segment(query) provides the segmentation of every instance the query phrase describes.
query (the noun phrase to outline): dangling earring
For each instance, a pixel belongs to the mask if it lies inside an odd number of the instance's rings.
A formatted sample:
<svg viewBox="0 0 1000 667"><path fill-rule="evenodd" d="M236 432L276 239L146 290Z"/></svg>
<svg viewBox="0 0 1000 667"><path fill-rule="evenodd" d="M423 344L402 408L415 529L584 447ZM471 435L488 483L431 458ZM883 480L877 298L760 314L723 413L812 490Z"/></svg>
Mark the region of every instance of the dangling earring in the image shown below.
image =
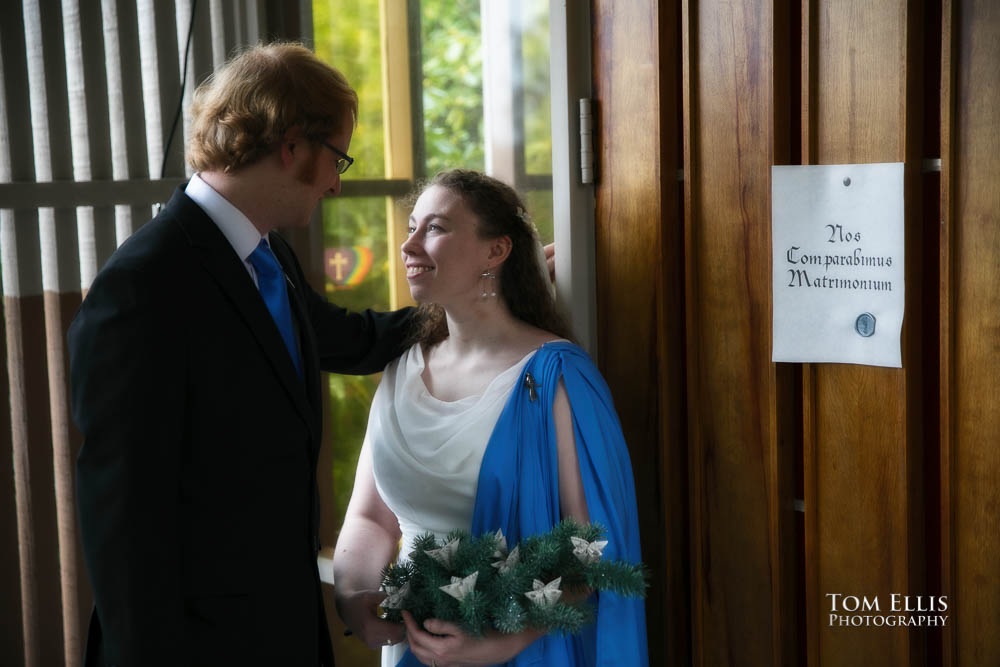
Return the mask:
<svg viewBox="0 0 1000 667"><path fill-rule="evenodd" d="M484 298L497 296L495 289L496 289L495 284L496 274L491 271L484 271L481 275L481 297Z"/></svg>

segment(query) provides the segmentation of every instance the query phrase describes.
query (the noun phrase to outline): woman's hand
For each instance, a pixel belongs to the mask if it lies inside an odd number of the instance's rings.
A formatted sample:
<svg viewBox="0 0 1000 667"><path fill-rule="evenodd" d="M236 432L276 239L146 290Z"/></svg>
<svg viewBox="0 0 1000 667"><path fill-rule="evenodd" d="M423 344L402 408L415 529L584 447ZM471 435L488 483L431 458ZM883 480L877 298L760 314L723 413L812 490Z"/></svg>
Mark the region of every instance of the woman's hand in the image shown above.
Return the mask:
<svg viewBox="0 0 1000 667"><path fill-rule="evenodd" d="M411 650L418 659L426 665L438 667L472 667L497 664L507 662L538 638L542 636L540 632L529 630L511 635L491 633L482 638L474 638L466 634L457 625L436 619L427 619L421 628L409 612L403 611L407 639Z"/></svg>
<svg viewBox="0 0 1000 667"><path fill-rule="evenodd" d="M403 626L378 618L377 607L386 597L385 592L373 590L364 590L337 597L337 608L343 621L360 640L373 649L401 642L405 639L405 630Z"/></svg>

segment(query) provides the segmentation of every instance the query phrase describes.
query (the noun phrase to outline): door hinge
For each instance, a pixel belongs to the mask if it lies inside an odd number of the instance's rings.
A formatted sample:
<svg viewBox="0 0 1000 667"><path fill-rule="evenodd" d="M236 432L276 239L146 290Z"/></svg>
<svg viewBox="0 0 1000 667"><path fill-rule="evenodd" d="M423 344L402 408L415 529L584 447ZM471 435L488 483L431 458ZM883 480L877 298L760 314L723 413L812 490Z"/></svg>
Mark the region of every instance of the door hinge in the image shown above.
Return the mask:
<svg viewBox="0 0 1000 667"><path fill-rule="evenodd" d="M580 145L581 183L589 184L594 182L594 160L593 137L593 122L592 99L582 98L579 101L580 133Z"/></svg>

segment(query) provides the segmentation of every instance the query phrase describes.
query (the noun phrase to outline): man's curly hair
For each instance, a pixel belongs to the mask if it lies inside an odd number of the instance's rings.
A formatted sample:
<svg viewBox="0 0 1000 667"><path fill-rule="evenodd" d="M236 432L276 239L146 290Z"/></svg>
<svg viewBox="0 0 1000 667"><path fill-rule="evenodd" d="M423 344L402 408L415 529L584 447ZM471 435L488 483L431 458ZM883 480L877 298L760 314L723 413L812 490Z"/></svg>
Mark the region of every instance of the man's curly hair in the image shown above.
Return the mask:
<svg viewBox="0 0 1000 667"><path fill-rule="evenodd" d="M314 53L298 42L276 42L251 47L233 58L217 70L198 87L193 97L191 134L187 149L187 160L196 171L218 170L231 172L255 162L274 150L289 129L300 127L307 139L324 140L350 123L357 123L358 96L341 73L320 60Z"/></svg>

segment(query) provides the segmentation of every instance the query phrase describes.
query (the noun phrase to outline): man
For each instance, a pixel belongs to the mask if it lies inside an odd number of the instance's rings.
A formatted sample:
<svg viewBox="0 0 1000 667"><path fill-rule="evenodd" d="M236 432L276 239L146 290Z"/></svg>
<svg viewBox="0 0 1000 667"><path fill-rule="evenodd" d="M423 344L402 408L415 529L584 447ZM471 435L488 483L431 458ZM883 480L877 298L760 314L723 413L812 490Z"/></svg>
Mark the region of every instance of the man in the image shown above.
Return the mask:
<svg viewBox="0 0 1000 667"><path fill-rule="evenodd" d="M98 275L69 331L73 417L85 437L78 463L78 500L85 558L96 601L88 641L87 665L332 665L333 659L316 568L318 513L316 470L322 420L320 370L355 373L377 372L401 351L409 312L353 314L328 303L310 288L292 250L273 229L306 225L319 199L339 193L357 111L357 96L343 77L299 44L274 44L250 49L221 68L195 94L188 159L199 173L175 193L161 213L122 245Z"/></svg>

